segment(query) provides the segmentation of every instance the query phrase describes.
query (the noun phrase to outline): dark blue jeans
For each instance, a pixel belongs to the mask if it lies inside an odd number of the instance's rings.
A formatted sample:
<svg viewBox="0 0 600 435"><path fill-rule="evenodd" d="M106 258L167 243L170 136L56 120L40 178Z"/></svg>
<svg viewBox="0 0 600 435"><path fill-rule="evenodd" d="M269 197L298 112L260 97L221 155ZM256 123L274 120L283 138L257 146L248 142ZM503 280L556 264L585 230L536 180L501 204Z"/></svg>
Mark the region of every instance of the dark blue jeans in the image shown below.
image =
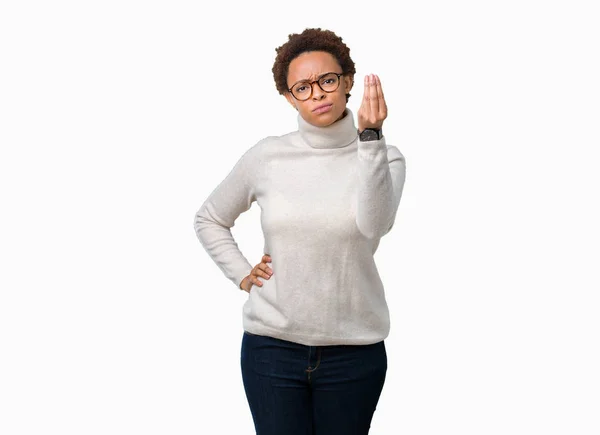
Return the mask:
<svg viewBox="0 0 600 435"><path fill-rule="evenodd" d="M266 336L256 335L244 332L241 349L241 367L244 386L257 435L367 435L384 384L387 370L387 358L384 341L368 345L347 345L309 346Z"/></svg>

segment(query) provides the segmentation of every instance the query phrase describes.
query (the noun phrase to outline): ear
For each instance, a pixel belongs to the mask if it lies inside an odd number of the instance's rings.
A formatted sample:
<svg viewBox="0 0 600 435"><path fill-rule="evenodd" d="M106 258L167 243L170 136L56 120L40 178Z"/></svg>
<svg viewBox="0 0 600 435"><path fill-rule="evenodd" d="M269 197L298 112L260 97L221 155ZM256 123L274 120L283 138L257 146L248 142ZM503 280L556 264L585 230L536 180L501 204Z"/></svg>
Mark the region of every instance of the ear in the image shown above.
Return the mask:
<svg viewBox="0 0 600 435"><path fill-rule="evenodd" d="M347 93L349 93L353 86L354 82L354 75L344 75L345 88Z"/></svg>

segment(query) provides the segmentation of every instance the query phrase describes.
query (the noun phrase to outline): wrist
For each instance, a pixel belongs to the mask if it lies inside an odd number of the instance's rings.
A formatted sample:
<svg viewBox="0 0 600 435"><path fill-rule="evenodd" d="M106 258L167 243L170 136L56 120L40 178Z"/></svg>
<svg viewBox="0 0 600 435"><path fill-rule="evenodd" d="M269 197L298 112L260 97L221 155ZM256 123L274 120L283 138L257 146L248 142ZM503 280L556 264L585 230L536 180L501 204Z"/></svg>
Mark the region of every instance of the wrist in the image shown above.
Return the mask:
<svg viewBox="0 0 600 435"><path fill-rule="evenodd" d="M363 129L358 129L359 140L363 141L367 141L380 140L383 136L382 129L380 128L371 127L367 127Z"/></svg>

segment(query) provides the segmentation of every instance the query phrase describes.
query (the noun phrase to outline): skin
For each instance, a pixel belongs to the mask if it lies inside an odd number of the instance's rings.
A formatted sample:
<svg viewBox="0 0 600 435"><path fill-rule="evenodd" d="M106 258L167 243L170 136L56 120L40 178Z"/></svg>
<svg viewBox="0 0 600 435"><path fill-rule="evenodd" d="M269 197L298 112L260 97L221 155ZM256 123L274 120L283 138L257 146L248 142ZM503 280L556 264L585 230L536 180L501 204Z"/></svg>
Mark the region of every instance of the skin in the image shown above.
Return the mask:
<svg viewBox="0 0 600 435"><path fill-rule="evenodd" d="M317 84L313 84L312 96L306 101L297 101L289 91L284 94L286 99L300 114L306 122L316 126L325 127L344 117L347 102L345 96L353 87L353 75L343 75L339 87L335 92L329 93L322 91ZM376 74L365 75L363 98L357 115L358 119L358 127L361 132L366 128L382 128L383 122L387 117L387 108L380 79ZM289 88L300 80L314 80L319 76L327 72L342 72L342 68L332 54L322 51L303 52L291 61L288 70L287 84ZM323 104L332 104L332 110L324 113L314 113L313 109Z"/></svg>
<svg viewBox="0 0 600 435"><path fill-rule="evenodd" d="M300 114L306 122L319 127L325 127L343 118L346 113L346 95L352 88L354 82L352 75L343 75L339 87L336 91L329 93L322 91L316 83L312 85L313 89L311 97L305 101L297 101L289 91L284 94L287 100ZM359 133L366 128L376 128L381 129L384 121L387 117L387 108L380 79L376 74L365 75L363 98L357 114ZM322 74L329 72L342 73L342 69L334 56L327 52L319 51L303 52L290 62L287 83L289 88L298 81L305 80L313 81ZM274 271L266 264L271 262L270 255L264 254L260 263L255 266L249 275L244 278L240 284L240 288L249 293L253 285L264 286L258 278L270 279ZM313 109L323 104L332 104L332 109L324 113L314 113Z"/></svg>
<svg viewBox="0 0 600 435"><path fill-rule="evenodd" d="M328 93L321 90L317 83L313 84L312 96L306 101L297 101L289 91L284 94L287 100L300 114L305 121L316 126L325 127L344 117L346 106L346 95L353 87L353 75L343 75L338 89L334 92ZM303 52L291 61L288 69L287 84L289 88L299 81L304 80L314 81L322 74L329 72L341 73L342 69L334 56L327 52L321 51ZM321 104L332 104L332 110L319 114L312 111Z"/></svg>
<svg viewBox="0 0 600 435"><path fill-rule="evenodd" d="M370 74L365 77L363 99L357 114L359 131L361 132L366 128L373 128L382 129L383 123L387 116L387 107L382 89L381 82L377 74Z"/></svg>

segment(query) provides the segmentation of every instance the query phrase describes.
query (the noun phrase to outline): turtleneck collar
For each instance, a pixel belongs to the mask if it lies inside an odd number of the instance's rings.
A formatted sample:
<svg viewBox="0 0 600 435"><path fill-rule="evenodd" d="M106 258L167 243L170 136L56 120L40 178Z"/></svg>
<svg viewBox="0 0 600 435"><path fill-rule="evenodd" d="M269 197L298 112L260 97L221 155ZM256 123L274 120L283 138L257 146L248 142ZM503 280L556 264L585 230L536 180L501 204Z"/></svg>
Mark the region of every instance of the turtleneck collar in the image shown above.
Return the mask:
<svg viewBox="0 0 600 435"><path fill-rule="evenodd" d="M322 149L333 148L339 148L346 147L357 138L358 132L354 122L353 112L348 108L346 108L346 115L341 119L328 126L324 127L314 126L303 119L300 113L298 113L298 130L302 138L310 147Z"/></svg>

